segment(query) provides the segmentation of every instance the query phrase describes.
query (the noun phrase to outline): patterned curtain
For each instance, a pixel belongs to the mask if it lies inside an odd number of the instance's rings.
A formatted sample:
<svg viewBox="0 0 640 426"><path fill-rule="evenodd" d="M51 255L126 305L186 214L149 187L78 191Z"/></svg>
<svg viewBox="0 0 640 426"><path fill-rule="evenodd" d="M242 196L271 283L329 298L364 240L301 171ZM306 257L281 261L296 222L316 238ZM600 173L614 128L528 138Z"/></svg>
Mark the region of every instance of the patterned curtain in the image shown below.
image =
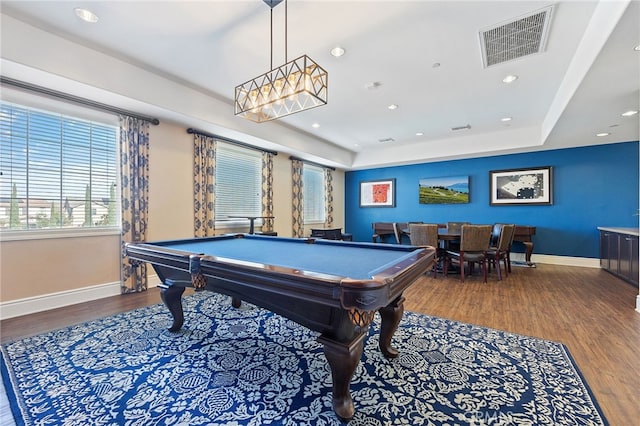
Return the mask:
<svg viewBox="0 0 640 426"><path fill-rule="evenodd" d="M330 229L333 225L333 174L331 168L324 168L325 184L325 210L326 214L325 227Z"/></svg>
<svg viewBox="0 0 640 426"><path fill-rule="evenodd" d="M124 247L126 242L145 242L146 238L148 214L148 190L149 168L148 160L149 138L149 122L126 116L120 116L121 172L121 201L122 211L121 264L122 268L121 277L121 294L148 290L146 263L139 263L131 264L125 253Z"/></svg>
<svg viewBox="0 0 640 426"><path fill-rule="evenodd" d="M304 214L303 191L303 161L292 159L292 207L292 233L294 238L299 238L304 236Z"/></svg>
<svg viewBox="0 0 640 426"><path fill-rule="evenodd" d="M262 201L262 216L269 217L273 217L273 154L268 152L263 152L262 159L262 194L263 192ZM264 219L262 230L264 232L273 231L274 219Z"/></svg>
<svg viewBox="0 0 640 426"><path fill-rule="evenodd" d="M195 133L194 138L194 237L205 237L215 235L215 178L216 156L216 141L211 137Z"/></svg>

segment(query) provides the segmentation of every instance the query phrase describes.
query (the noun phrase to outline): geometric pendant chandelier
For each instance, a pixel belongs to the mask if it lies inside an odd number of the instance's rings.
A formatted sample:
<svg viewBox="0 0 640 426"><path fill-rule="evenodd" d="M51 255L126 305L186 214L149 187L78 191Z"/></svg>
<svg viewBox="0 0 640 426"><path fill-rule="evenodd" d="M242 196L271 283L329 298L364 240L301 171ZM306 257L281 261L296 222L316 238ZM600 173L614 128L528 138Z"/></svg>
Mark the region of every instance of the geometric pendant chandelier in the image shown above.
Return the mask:
<svg viewBox="0 0 640 426"><path fill-rule="evenodd" d="M271 9L271 70L240 85L235 88L235 114L258 123L272 120L315 107L327 104L328 84L328 73L308 56L304 55L294 60L287 62L286 51L286 30L287 2L285 1L285 64L273 69L273 7L277 6L283 0L263 0Z"/></svg>

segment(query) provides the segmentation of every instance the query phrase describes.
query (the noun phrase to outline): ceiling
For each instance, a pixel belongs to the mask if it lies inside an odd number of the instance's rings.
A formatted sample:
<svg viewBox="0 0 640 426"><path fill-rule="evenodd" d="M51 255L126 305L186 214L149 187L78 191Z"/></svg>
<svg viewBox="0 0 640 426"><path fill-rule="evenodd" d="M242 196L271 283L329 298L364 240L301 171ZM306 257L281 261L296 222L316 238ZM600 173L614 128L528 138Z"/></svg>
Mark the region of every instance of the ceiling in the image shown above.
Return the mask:
<svg viewBox="0 0 640 426"><path fill-rule="evenodd" d="M639 140L638 114L623 118L622 112L639 109L640 52L633 49L640 44L640 4L636 1L373 1L291 0L287 6L287 60L306 54L329 72L329 104L267 123L255 124L233 115L234 87L269 70L272 54L274 67L285 63L284 2L273 9L273 48L271 52L269 7L261 0L166 1L1 1L3 24L10 31L15 20L149 72L185 92L169 93L169 86L123 73L118 78L135 80L138 87L145 87L145 96L123 93L105 72L99 85L77 80L87 97L118 103L130 96L139 111L215 134L220 134L345 169L354 169ZM552 5L547 42L541 52L487 67L483 66L480 31L527 15ZM3 32L2 74L25 79L24 62L13 57L7 34ZM186 102L190 92L206 97L219 108L196 112L196 101ZM94 25L80 20L73 11L77 6L88 8L100 18ZM341 58L332 57L329 50L339 45L347 51ZM74 61L70 52L57 52L56 61ZM519 78L509 85L501 81L509 74ZM108 98L111 91L119 98Z"/></svg>

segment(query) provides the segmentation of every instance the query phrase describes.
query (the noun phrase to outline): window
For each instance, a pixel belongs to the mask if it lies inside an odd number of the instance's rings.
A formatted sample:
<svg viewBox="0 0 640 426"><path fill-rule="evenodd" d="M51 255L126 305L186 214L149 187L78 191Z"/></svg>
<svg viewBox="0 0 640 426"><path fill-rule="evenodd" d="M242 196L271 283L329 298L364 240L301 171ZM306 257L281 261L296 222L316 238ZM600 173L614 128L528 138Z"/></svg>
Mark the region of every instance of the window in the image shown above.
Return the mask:
<svg viewBox="0 0 640 426"><path fill-rule="evenodd" d="M321 223L325 222L326 213L325 212L325 181L323 168L307 164L303 165L303 186L304 208L304 221L306 224L315 223Z"/></svg>
<svg viewBox="0 0 640 426"><path fill-rule="evenodd" d="M215 221L228 221L229 216L262 216L262 152L218 141L216 150L215 189Z"/></svg>
<svg viewBox="0 0 640 426"><path fill-rule="evenodd" d="M120 228L120 204L118 187L118 127L104 124L2 101L0 107L0 231L47 230L77 228Z"/></svg>

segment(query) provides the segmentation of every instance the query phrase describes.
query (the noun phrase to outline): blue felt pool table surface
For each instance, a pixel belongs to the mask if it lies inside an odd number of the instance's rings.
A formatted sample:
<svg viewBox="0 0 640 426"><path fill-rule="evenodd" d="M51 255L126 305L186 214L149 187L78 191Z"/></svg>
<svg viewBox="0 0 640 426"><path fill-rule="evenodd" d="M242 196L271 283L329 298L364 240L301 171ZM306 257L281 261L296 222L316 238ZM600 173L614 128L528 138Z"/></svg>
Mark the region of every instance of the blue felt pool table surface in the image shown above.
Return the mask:
<svg viewBox="0 0 640 426"><path fill-rule="evenodd" d="M338 242L326 240L317 240L313 243L308 243L301 239L245 235L241 237L221 238L217 237L211 238L161 242L156 244L174 250L182 251L193 254L201 254L234 260L277 266L356 279L368 279L392 265L415 254L415 248L383 244Z"/></svg>

